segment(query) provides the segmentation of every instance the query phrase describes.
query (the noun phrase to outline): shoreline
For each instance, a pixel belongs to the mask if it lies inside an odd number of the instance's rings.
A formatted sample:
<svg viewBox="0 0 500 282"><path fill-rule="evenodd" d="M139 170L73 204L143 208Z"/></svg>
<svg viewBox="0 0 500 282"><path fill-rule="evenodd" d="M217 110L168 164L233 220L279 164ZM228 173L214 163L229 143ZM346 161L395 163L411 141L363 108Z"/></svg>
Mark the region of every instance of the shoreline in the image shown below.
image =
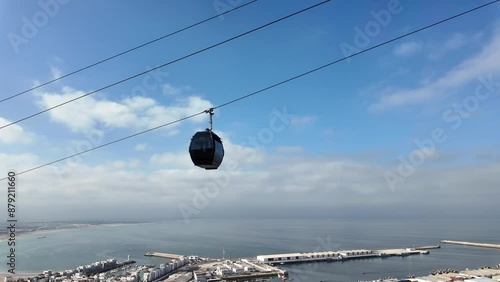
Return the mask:
<svg viewBox="0 0 500 282"><path fill-rule="evenodd" d="M0 279L3 279L7 277L11 277L15 279L22 278L31 278L37 276L42 273L27 271L23 271L17 272L16 270L16 274L12 274L8 272L0 272Z"/></svg>
<svg viewBox="0 0 500 282"><path fill-rule="evenodd" d="M16 239L27 236L27 235L44 234L52 233L60 231L64 231L73 229L75 228L62 228L58 229L51 229L43 230L25 231L17 233L16 231ZM8 234L3 234L1 235L0 236L0 243L1 243L8 240L10 238Z"/></svg>
<svg viewBox="0 0 500 282"><path fill-rule="evenodd" d="M131 225L145 224L143 223L104 223L100 224L73 224L59 228L45 229L39 229L31 231L16 231L16 238L23 237L28 235L41 234L46 234L61 231L73 230L77 229L86 228L97 227L101 226L106 227L117 227ZM6 241L10 238L8 233L0 234L0 243Z"/></svg>

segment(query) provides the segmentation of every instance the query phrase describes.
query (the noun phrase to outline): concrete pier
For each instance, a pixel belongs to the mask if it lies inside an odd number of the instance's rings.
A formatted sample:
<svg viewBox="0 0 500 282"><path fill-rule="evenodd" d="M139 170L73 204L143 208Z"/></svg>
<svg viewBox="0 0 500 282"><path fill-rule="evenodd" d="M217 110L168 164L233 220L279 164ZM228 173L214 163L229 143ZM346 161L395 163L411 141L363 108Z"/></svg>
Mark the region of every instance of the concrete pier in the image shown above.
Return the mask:
<svg viewBox="0 0 500 282"><path fill-rule="evenodd" d="M174 259L181 260L181 259L186 256L181 255L165 253L155 252L148 252L150 253L146 253L145 256L159 257L162 258Z"/></svg>
<svg viewBox="0 0 500 282"><path fill-rule="evenodd" d="M413 248L416 250L422 250L437 249L442 247L439 245L433 245L431 246L423 246Z"/></svg>
<svg viewBox="0 0 500 282"><path fill-rule="evenodd" d="M451 244L462 245L478 247L489 248L493 248L500 249L500 244L481 243L468 242L460 241L443 240L441 241L442 243Z"/></svg>
<svg viewBox="0 0 500 282"><path fill-rule="evenodd" d="M361 259L381 257L400 256L404 257L405 256L423 254L427 254L429 253L428 249L432 249L439 248L439 246L423 246L425 247L413 248L383 249L384 250L367 250L363 249L355 250L331 251L321 252L299 253L276 254L268 255L260 255L255 258L262 263L270 264L274 264L297 263L302 262L325 261L340 261L356 259Z"/></svg>

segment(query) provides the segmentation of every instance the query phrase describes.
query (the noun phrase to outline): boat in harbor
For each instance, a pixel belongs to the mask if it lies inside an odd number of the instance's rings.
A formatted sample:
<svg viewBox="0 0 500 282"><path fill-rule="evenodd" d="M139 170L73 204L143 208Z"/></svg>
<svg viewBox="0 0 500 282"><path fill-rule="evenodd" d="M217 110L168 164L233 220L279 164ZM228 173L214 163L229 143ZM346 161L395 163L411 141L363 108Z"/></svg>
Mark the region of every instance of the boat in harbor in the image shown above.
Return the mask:
<svg viewBox="0 0 500 282"><path fill-rule="evenodd" d="M288 280L289 274L288 276L288 271L286 270L284 270L283 273L284 274L278 275L281 279L283 281L284 281Z"/></svg>

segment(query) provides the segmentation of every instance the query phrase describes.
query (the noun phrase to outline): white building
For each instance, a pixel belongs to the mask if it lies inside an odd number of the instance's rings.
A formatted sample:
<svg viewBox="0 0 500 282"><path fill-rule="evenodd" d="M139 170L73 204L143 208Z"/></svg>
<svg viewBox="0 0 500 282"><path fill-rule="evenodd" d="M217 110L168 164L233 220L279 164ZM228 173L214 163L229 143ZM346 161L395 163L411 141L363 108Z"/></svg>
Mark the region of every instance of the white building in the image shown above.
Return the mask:
<svg viewBox="0 0 500 282"><path fill-rule="evenodd" d="M324 252L302 253L293 253L283 254L267 255L263 255L257 256L257 260L258 260L264 263L277 263L296 262L307 261L330 260L337 260L341 259L338 253L333 251L329 252Z"/></svg>
<svg viewBox="0 0 500 282"><path fill-rule="evenodd" d="M244 269L245 272L255 272L256 270L256 268L252 266L245 266Z"/></svg>
<svg viewBox="0 0 500 282"><path fill-rule="evenodd" d="M339 251L338 254L345 258L353 258L366 257L373 256L374 254L374 252L370 250L366 250L362 249L363 250L353 250Z"/></svg>
<svg viewBox="0 0 500 282"><path fill-rule="evenodd" d="M151 281L149 280L150 278L150 272L147 272L147 271L143 273L143 280L146 281Z"/></svg>
<svg viewBox="0 0 500 282"><path fill-rule="evenodd" d="M233 267L232 270L233 273L240 274L244 272L244 269L239 267Z"/></svg>
<svg viewBox="0 0 500 282"><path fill-rule="evenodd" d="M229 269L224 267L218 267L216 273L216 274L220 276L224 276L232 274L232 270Z"/></svg>
<svg viewBox="0 0 500 282"><path fill-rule="evenodd" d="M188 259L192 261L199 261L200 259L200 257L198 256L189 256Z"/></svg>

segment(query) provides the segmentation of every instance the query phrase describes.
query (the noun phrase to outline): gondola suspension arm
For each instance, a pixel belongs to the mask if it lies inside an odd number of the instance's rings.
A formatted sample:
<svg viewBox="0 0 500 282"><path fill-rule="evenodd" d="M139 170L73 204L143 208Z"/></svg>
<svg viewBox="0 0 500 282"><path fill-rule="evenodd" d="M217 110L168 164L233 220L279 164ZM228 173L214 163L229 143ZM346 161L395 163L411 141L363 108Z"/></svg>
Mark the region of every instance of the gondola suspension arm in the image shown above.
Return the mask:
<svg viewBox="0 0 500 282"><path fill-rule="evenodd" d="M212 126L213 122L212 121L212 117L214 114L213 112L214 108L210 108L210 109L204 111L204 112L209 114L210 116L209 127L210 125L209 130L210 131L212 131Z"/></svg>

